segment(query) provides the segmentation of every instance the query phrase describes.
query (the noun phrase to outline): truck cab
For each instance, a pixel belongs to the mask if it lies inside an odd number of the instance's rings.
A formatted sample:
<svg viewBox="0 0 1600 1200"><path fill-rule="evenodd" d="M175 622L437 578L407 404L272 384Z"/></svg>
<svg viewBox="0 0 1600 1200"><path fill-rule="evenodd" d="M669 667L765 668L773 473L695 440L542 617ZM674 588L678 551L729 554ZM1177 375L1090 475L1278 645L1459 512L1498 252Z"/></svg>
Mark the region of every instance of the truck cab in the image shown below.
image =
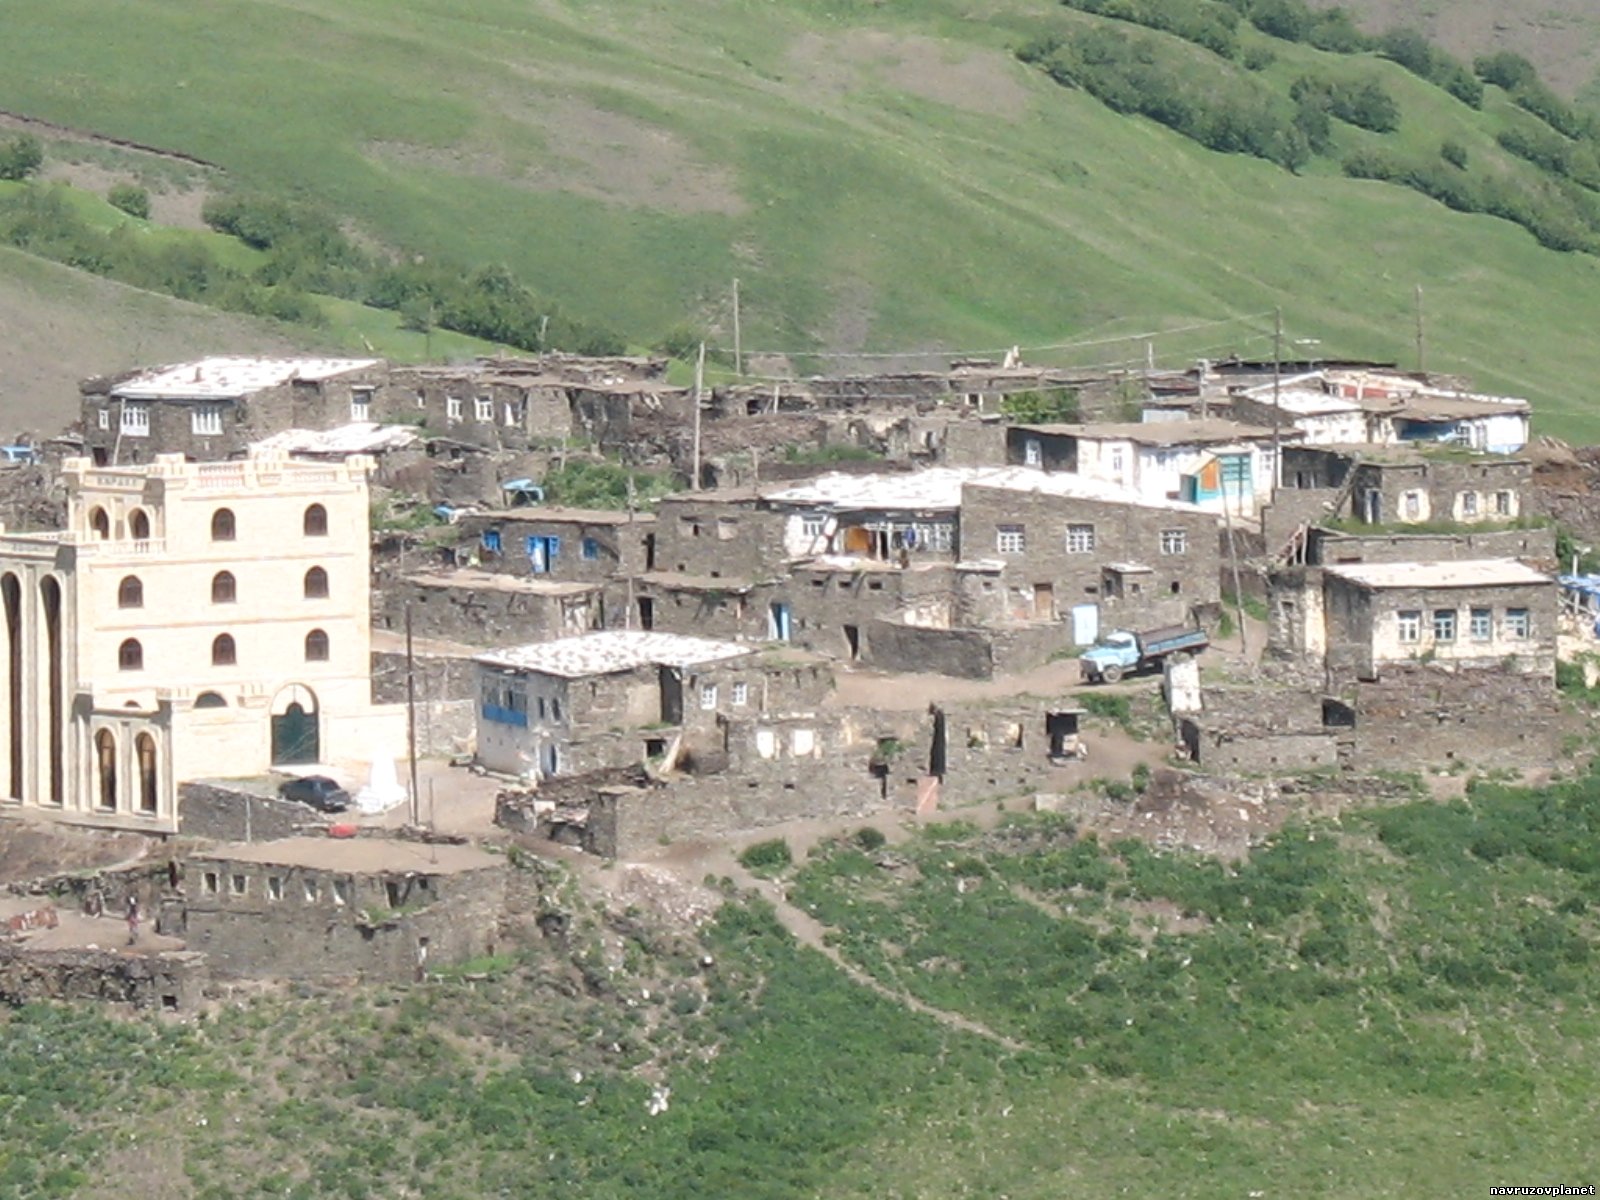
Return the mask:
<svg viewBox="0 0 1600 1200"><path fill-rule="evenodd" d="M1080 672L1083 679L1090 681L1103 680L1107 682L1115 682L1138 666L1141 658L1141 650L1136 633L1124 630L1116 630L1106 635L1098 642L1080 655Z"/></svg>

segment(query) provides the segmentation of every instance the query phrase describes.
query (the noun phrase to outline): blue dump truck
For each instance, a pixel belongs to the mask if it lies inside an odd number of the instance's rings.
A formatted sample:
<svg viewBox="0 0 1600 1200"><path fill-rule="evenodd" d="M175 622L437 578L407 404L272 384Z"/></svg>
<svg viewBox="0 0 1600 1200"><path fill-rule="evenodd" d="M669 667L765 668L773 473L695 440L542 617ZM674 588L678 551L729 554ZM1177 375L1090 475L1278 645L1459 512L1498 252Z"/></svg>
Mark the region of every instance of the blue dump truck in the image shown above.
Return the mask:
<svg viewBox="0 0 1600 1200"><path fill-rule="evenodd" d="M1163 660L1175 654L1196 654L1210 645L1204 629L1173 626L1138 633L1122 630L1111 632L1080 655L1080 674L1085 683L1115 683L1127 675L1159 668Z"/></svg>

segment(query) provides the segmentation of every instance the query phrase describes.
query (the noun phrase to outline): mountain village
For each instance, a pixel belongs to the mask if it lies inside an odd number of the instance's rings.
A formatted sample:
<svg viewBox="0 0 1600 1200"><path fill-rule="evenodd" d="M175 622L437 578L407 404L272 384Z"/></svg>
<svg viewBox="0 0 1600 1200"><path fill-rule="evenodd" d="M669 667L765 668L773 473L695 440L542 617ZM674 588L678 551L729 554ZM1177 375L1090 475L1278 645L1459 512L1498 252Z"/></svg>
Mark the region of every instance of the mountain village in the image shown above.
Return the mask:
<svg viewBox="0 0 1600 1200"><path fill-rule="evenodd" d="M669 384L660 360L554 356L411 368L378 360L209 358L84 381L79 422L59 436L9 449L0 552L3 818L75 837L138 835L147 848L120 866L6 880L0 990L9 997L81 996L183 1012L230 979L403 979L492 952L508 908L505 851L624 860L809 823L895 814L916 820L1006 798L1081 815L1139 780L1126 819L1173 807L1261 805L1262 782L1513 768L1554 759L1571 726L1557 692L1557 661L1585 662L1596 641L1598 583L1558 560L1556 523L1576 498L1540 483L1526 402L1382 363L1207 362L1183 372L1095 375L1003 361L961 361L944 370L686 388ZM574 462L608 464L628 480L616 506L581 508L547 500L544 479ZM640 496L634 474L678 482L656 500ZM105 931L131 912L132 947Z"/></svg>

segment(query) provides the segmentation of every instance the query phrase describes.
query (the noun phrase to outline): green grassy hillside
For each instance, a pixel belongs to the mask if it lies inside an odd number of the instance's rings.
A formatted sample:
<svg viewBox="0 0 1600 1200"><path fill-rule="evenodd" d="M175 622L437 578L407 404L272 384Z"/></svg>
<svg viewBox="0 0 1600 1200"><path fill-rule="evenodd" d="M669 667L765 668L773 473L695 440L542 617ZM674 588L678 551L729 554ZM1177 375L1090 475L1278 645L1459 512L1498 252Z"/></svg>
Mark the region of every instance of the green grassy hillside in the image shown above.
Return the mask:
<svg viewBox="0 0 1600 1200"><path fill-rule="evenodd" d="M978 18L953 0L815 5L708 0L663 6L635 2L442 5L415 0L343 0L319 5L228 0L202 11L168 0L132 7L23 0L0 49L0 107L184 151L220 163L233 186L291 190L332 206L384 245L470 264L503 260L546 295L641 342L686 323L728 332L730 279L741 279L746 347L783 350L976 349L1090 340L1098 344L1036 358L1089 362L1143 359L1142 342L1102 340L1283 307L1290 338L1318 340L1326 353L1411 358L1413 285L1426 287L1429 365L1534 397L1544 430L1583 438L1600 431L1586 404L1586 381L1600 366L1600 347L1588 334L1600 304L1600 259L1540 249L1526 232L1498 218L1461 215L1397 186L1339 178L1326 161L1297 177L1262 161L1216 153L1055 83L1013 58L1025 39L1086 17L1034 0L997 0ZM1479 114L1389 63L1363 63L1400 101L1402 145L1455 135L1490 162L1496 124L1513 118L1498 95ZM1156 339L1157 357L1268 349L1263 319ZM1280 76L1309 66L1347 72L1355 61L1277 42Z"/></svg>
<svg viewBox="0 0 1600 1200"><path fill-rule="evenodd" d="M1021 817L988 834L962 824L931 825L885 851L858 835L828 840L782 874L789 904L813 913L856 978L786 934L779 910L748 896L732 896L710 928L674 935L634 908L605 920L570 886L549 902L572 921L563 945L536 945L411 988L308 987L231 1004L185 1025L40 1006L0 1014L0 1192L17 1200L135 1196L176 1200L561 1197L651 1200L1001 1197L1054 1200L1111 1195L1212 1198L1472 1196L1495 1184L1587 1184L1594 1169L1596 1038L1595 963L1600 789L1593 776L1540 794L1481 785L1452 805L1422 801L1285 832L1235 867L1125 841L1102 846L1055 817Z"/></svg>

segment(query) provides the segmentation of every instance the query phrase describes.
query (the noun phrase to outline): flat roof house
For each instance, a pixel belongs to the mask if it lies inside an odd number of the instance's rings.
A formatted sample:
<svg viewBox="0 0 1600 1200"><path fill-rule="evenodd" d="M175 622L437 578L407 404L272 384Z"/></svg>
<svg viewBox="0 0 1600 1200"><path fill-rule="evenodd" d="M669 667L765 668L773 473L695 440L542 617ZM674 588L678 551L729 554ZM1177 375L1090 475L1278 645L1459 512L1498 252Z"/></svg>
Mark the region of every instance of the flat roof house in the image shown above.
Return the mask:
<svg viewBox="0 0 1600 1200"><path fill-rule="evenodd" d="M1554 579L1514 559L1479 559L1427 563L1389 562L1340 565L1324 568L1322 601L1325 656L1331 673L1369 680L1378 678L1387 664L1425 664L1458 669L1510 668L1521 674L1547 677L1553 685L1556 652L1557 586Z"/></svg>

